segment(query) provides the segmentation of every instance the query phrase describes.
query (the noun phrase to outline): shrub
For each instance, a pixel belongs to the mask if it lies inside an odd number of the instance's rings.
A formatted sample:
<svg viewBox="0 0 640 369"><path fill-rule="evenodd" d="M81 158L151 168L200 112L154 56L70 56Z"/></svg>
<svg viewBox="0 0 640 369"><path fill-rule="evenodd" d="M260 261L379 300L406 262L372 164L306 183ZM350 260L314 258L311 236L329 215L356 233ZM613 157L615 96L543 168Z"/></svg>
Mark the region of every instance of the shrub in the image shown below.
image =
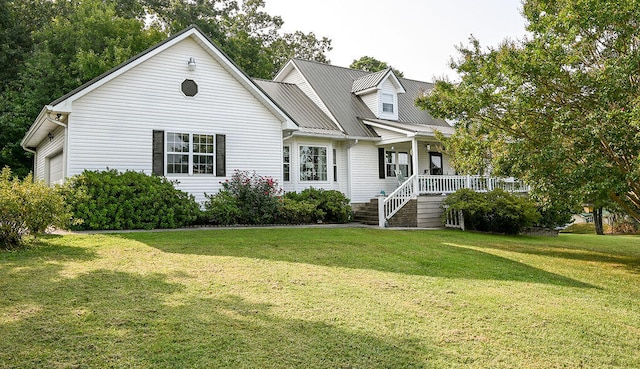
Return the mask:
<svg viewBox="0 0 640 369"><path fill-rule="evenodd" d="M208 199L204 205L206 213L212 223L224 225L233 224L271 224L275 222L281 209L278 195L282 192L277 185L277 181L269 177L259 176L254 171L251 175L248 171L235 170L231 178L222 183L223 188L215 195L205 195Z"/></svg>
<svg viewBox="0 0 640 369"><path fill-rule="evenodd" d="M13 177L10 169L6 166L0 173L0 248L7 249L16 248L22 244L24 235L29 234L36 236L51 226L64 227L68 222L70 215L62 197L55 189L49 187L41 181L33 181L31 173L23 180Z"/></svg>
<svg viewBox="0 0 640 369"><path fill-rule="evenodd" d="M540 214L540 218L534 226L553 229L559 227L564 226L572 222L572 215L579 210L560 204L547 204L538 206L538 213Z"/></svg>
<svg viewBox="0 0 640 369"><path fill-rule="evenodd" d="M352 217L352 210L349 204L349 199L345 197L342 192L335 190L326 190L322 189L308 188L299 193L291 192L286 194L285 197L296 201L314 204L316 208L323 212L317 214L318 218L314 220L330 223L346 223L350 221Z"/></svg>
<svg viewBox="0 0 640 369"><path fill-rule="evenodd" d="M487 193L478 193L468 189L462 189L451 195L445 200L444 205L455 211L462 211L464 218L465 228L485 232L491 232L511 234L516 234L520 232L526 227L533 225L540 217L536 210L536 204L527 198L512 195L499 188Z"/></svg>
<svg viewBox="0 0 640 369"><path fill-rule="evenodd" d="M302 200L300 201L287 197L283 197L279 214L278 221L284 224L305 224L317 222L318 219L322 219L325 217L325 213L320 209L316 207L314 203Z"/></svg>
<svg viewBox="0 0 640 369"><path fill-rule="evenodd" d="M83 221L71 227L77 230L106 230L170 228L175 228L190 225L197 219L200 209L193 196L175 188L174 183L163 177L149 176L143 173L131 171L121 172L114 170L105 171L85 171L81 174L73 177L64 186L63 193L74 214L74 218Z"/></svg>

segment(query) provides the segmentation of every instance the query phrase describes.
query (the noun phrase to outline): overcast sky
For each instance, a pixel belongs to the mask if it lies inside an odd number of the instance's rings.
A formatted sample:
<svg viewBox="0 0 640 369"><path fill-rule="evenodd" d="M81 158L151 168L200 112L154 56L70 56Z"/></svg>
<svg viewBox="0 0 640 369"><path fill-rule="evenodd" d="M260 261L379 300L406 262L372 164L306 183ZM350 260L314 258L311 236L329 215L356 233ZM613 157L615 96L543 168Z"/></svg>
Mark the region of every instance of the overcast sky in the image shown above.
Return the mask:
<svg viewBox="0 0 640 369"><path fill-rule="evenodd" d="M317 37L326 36L332 40L333 49L328 55L332 65L348 67L354 60L366 55L385 62L402 71L406 78L432 82L436 77L446 75L455 80L456 75L448 66L451 56L457 56L456 45L467 42L471 33L480 40L482 46L495 46L505 38L518 39L525 35L525 22L521 14L521 0L317 0L313 1L291 0L265 0L268 14L281 16L284 21L283 31L289 32L297 30L315 33Z"/></svg>

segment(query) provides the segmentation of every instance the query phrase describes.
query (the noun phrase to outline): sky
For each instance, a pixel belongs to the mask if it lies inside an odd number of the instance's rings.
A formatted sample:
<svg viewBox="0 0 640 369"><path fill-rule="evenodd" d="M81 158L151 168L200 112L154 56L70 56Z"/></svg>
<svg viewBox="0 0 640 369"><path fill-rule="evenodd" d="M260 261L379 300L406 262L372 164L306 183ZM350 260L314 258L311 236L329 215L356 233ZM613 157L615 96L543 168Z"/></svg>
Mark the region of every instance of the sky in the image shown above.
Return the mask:
<svg viewBox="0 0 640 369"><path fill-rule="evenodd" d="M268 14L282 16L284 23L281 31L288 32L299 31L315 33L318 38L327 37L331 39L333 50L327 54L333 65L348 67L354 60L366 55L385 62L404 73L404 77L424 81L431 81L444 76L456 80L458 75L448 67L450 59L458 56L455 45L466 44L471 34L479 40L482 46L497 46L504 38L521 39L525 36L525 21L521 14L521 0L317 0L313 1L291 0L265 0L265 9Z"/></svg>

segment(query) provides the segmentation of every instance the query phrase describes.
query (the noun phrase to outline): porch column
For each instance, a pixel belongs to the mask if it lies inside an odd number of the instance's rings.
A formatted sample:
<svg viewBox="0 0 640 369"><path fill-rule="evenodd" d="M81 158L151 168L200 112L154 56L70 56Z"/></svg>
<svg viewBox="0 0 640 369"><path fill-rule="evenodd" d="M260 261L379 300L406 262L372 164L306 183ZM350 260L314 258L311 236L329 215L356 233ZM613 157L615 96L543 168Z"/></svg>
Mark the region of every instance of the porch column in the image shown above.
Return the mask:
<svg viewBox="0 0 640 369"><path fill-rule="evenodd" d="M418 160L418 153L418 144L417 139L413 136L412 143L412 164L413 172L411 175L415 176L413 178L414 194L419 194L420 190L419 186L418 171L419 173Z"/></svg>

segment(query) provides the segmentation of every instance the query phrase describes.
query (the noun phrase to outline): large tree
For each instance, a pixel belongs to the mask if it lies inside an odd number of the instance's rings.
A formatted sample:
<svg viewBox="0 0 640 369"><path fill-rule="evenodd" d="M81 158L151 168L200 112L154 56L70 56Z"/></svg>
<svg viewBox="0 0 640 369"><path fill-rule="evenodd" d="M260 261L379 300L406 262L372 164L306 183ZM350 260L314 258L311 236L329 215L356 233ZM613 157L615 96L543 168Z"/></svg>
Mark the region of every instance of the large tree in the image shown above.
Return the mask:
<svg viewBox="0 0 640 369"><path fill-rule="evenodd" d="M368 56L363 56L358 59L353 61L349 67L353 69L357 69L362 70L369 72L375 72L383 70L390 67L397 77L402 77L404 76L403 72L392 67L385 62L379 60L375 58Z"/></svg>
<svg viewBox="0 0 640 369"><path fill-rule="evenodd" d="M546 199L574 202L586 201L601 205L611 200L640 222L640 39L639 34L640 8L634 0L526 0L523 4L523 13L526 18L530 35L521 40L505 41L496 48L483 49L477 40L472 39L469 45L458 47L462 56L451 64L461 77L459 82L437 81L433 90L417 100L417 104L436 116L456 120L457 131L447 148L455 152L462 152L476 159L458 159L462 167L471 172L480 170L488 161L495 172L521 177L532 185L535 193Z"/></svg>

